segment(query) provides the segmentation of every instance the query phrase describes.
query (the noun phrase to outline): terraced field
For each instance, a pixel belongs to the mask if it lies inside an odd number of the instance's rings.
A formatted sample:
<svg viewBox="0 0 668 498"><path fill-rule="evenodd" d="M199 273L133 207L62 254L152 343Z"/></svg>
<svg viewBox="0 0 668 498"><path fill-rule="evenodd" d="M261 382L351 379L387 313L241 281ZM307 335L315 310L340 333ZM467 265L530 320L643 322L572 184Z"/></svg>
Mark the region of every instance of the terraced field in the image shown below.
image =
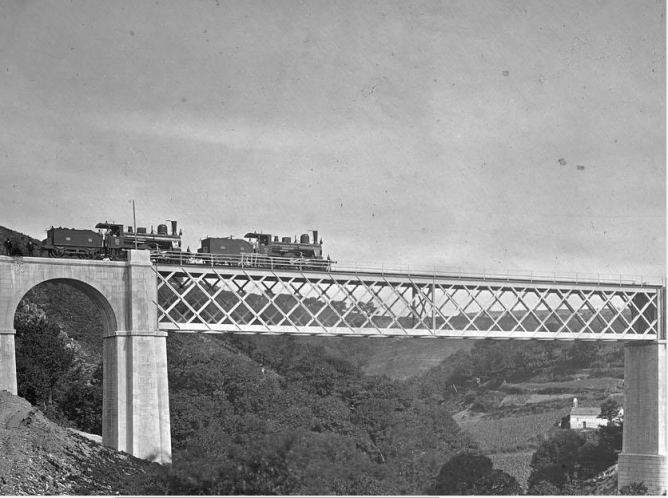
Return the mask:
<svg viewBox="0 0 668 498"><path fill-rule="evenodd" d="M558 426L562 418L569 413L570 408L562 408L535 414L523 415L506 418L493 418L486 416L468 417L457 414L455 418L462 428L471 434L478 443L482 451L486 454L506 453L533 450L539 446L546 437L551 428Z"/></svg>
<svg viewBox="0 0 668 498"><path fill-rule="evenodd" d="M621 397L623 386L619 379L602 377L598 378L588 378L584 375L567 381L542 383L538 382L506 385L506 389L514 389L522 394L509 394L501 399L497 407L488 413L478 413L467 410L457 413L453 417L460 427L467 432L475 439L483 453L493 461L495 467L513 475L526 491L530 470L530 463L534 450L554 431L558 430L562 418L570 413L573 398L577 396L580 406L599 406L608 396Z"/></svg>

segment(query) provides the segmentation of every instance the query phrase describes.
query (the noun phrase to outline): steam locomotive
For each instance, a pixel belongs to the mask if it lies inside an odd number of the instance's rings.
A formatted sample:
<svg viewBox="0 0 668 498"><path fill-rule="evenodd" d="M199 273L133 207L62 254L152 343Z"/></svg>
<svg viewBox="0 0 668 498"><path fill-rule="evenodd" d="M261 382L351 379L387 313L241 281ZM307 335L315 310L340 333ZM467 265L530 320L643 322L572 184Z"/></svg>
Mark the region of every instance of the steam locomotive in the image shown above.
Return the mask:
<svg viewBox="0 0 668 498"><path fill-rule="evenodd" d="M331 260L323 258L322 247L322 240L318 241L318 230L312 230L312 241L308 233L302 235L293 242L290 237L279 237L275 235L262 233L247 233L244 237L249 240L230 238L215 238L207 237L201 241L201 246L197 251L198 257L215 265L237 265L252 267L291 268L298 267L302 269L317 269L330 270Z"/></svg>
<svg viewBox="0 0 668 498"><path fill-rule="evenodd" d="M177 221L172 221L172 234L168 233L167 225L163 224L158 225L156 234L151 226L150 234L145 227L138 227L136 233L130 225L125 229L124 225L113 223L98 223L95 227L99 231L62 228L52 228L47 231L47 238L43 240L40 249L40 254L52 257L63 257L89 259L126 259L128 249L146 249L154 251L181 250L181 238L182 232L177 233Z"/></svg>
<svg viewBox="0 0 668 498"><path fill-rule="evenodd" d="M127 251L133 249L151 250L151 259L155 262L166 263L219 265L267 268L289 268L329 270L332 260L323 258L322 249L322 240L318 241L318 230L313 230L312 235L304 234L294 240L289 237L280 237L270 234L253 232L245 235L246 240L229 237L225 238L209 237L201 240L201 246L195 254L182 250L182 230L177 231L177 221L171 221L171 234L165 224L158 225L156 233L152 226L150 232L144 227L138 227L135 233L132 227L114 223L98 223L95 227L98 231L51 227L47 232L47 237L41 244L39 255L53 257L122 260L127 259Z"/></svg>

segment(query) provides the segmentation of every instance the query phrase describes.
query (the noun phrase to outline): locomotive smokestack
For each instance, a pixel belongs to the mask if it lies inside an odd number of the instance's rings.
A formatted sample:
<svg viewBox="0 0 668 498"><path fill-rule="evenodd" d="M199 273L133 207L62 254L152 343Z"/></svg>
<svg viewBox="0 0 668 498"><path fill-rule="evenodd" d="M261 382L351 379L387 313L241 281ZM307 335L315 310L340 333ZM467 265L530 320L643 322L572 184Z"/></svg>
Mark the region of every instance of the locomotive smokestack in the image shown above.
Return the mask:
<svg viewBox="0 0 668 498"><path fill-rule="evenodd" d="M171 220L172 231L172 235L176 236L177 234L177 221Z"/></svg>
<svg viewBox="0 0 668 498"><path fill-rule="evenodd" d="M318 230L313 230L313 242L314 244L318 244Z"/></svg>

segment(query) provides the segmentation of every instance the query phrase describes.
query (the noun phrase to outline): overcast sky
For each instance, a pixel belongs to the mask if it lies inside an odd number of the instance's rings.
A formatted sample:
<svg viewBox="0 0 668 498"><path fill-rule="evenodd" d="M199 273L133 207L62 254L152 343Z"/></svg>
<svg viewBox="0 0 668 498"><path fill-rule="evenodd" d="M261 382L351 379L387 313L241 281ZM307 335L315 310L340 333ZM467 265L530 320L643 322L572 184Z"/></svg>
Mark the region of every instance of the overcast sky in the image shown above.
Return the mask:
<svg viewBox="0 0 668 498"><path fill-rule="evenodd" d="M0 224L42 239L49 226L89 228L104 220L132 224L132 199L136 201L138 226L149 226L177 219L192 250L204 236L241 236L252 229L288 237L317 228L333 260L517 270L665 275L666 255L665 2L661 0L552 0L318 1L312 0L40 1L0 0L0 167L2 172Z"/></svg>

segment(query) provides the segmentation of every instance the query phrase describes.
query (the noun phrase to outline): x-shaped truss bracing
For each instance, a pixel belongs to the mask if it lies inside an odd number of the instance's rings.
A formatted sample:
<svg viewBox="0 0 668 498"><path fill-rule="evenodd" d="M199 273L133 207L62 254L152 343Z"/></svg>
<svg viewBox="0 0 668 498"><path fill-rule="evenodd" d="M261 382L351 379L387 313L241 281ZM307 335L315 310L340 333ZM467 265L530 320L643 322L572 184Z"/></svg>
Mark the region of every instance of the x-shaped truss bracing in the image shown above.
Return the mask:
<svg viewBox="0 0 668 498"><path fill-rule="evenodd" d="M665 340L663 305L665 290L662 286L477 279L423 275L336 273L157 265L159 329L168 331L191 332L324 335L375 337L400 336L427 337L568 340Z"/></svg>

